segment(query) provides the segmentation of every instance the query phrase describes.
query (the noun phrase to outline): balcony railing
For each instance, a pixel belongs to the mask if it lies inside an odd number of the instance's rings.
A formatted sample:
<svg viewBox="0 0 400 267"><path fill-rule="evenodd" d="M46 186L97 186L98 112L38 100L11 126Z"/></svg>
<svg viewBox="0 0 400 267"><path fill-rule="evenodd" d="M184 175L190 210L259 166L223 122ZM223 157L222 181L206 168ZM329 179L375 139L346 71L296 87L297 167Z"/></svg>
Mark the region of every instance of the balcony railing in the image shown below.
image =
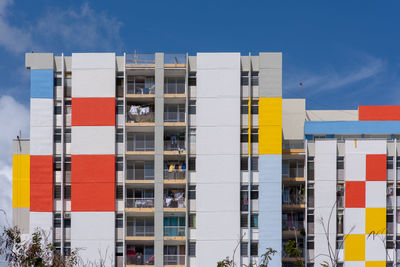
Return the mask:
<svg viewBox="0 0 400 267"><path fill-rule="evenodd" d="M167 151L177 151L181 152L185 151L185 140L168 140L164 141L164 150Z"/></svg>
<svg viewBox="0 0 400 267"><path fill-rule="evenodd" d="M154 198L127 198L126 201L126 207L129 208L153 208L154 206Z"/></svg>
<svg viewBox="0 0 400 267"><path fill-rule="evenodd" d="M134 53L132 54L127 54L126 57L126 64L131 65L150 65L155 64L155 54L153 53Z"/></svg>
<svg viewBox="0 0 400 267"><path fill-rule="evenodd" d="M144 225L140 226L136 225L129 226L129 222L128 221L127 232L127 236L154 236L154 226L148 226Z"/></svg>
<svg viewBox="0 0 400 267"><path fill-rule="evenodd" d="M146 84L142 83L130 84L128 82L127 90L127 94L146 95L155 94L155 85L153 84Z"/></svg>
<svg viewBox="0 0 400 267"><path fill-rule="evenodd" d="M185 179L186 171L184 170L174 169L176 170L171 170L165 169L164 172L164 179L167 180L181 180Z"/></svg>
<svg viewBox="0 0 400 267"><path fill-rule="evenodd" d="M142 122L154 122L154 113L153 109L148 106L131 105L127 111L127 122L135 123Z"/></svg>
<svg viewBox="0 0 400 267"><path fill-rule="evenodd" d="M164 226L164 236L185 236L185 226Z"/></svg>
<svg viewBox="0 0 400 267"><path fill-rule="evenodd" d="M292 195L284 196L283 199L283 204L288 205L296 205L305 204L304 195L298 194L290 194Z"/></svg>
<svg viewBox="0 0 400 267"><path fill-rule="evenodd" d="M127 264L136 265L154 265L154 255L141 255L135 254L137 255L127 255L126 260L127 260Z"/></svg>
<svg viewBox="0 0 400 267"><path fill-rule="evenodd" d="M154 139L152 140L137 140L135 141L131 139L128 139L127 142L127 151L154 151Z"/></svg>
<svg viewBox="0 0 400 267"><path fill-rule="evenodd" d="M183 196L183 194L178 194L172 197L165 197L164 200L164 208L184 208L186 207L185 203L185 199Z"/></svg>
<svg viewBox="0 0 400 267"><path fill-rule="evenodd" d="M185 255L164 255L164 265L185 265Z"/></svg>
<svg viewBox="0 0 400 267"><path fill-rule="evenodd" d="M177 112L171 111L168 111L164 112L164 121L167 122L185 122L185 112Z"/></svg>
<svg viewBox="0 0 400 267"><path fill-rule="evenodd" d="M178 53L165 53L164 56L164 64L173 64L177 65L186 64L186 54Z"/></svg>
<svg viewBox="0 0 400 267"><path fill-rule="evenodd" d="M164 93L167 94L184 94L185 92L185 82L182 78L182 80L177 80L166 82L164 85Z"/></svg>

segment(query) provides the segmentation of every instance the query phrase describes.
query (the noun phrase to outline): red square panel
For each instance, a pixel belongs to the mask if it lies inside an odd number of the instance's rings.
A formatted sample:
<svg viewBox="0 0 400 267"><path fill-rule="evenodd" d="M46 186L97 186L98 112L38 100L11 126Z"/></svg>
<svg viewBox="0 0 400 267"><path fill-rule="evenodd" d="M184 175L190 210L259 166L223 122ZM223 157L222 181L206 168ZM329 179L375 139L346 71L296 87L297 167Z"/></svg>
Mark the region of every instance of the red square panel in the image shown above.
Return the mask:
<svg viewBox="0 0 400 267"><path fill-rule="evenodd" d="M43 212L53 212L53 156L41 156L31 155L30 158L30 211Z"/></svg>
<svg viewBox="0 0 400 267"><path fill-rule="evenodd" d="M71 183L102 183L104 182L113 183L115 182L115 155L71 155Z"/></svg>
<svg viewBox="0 0 400 267"><path fill-rule="evenodd" d="M76 183L71 185L71 211L84 211L88 212L93 211L115 211L115 183Z"/></svg>
<svg viewBox="0 0 400 267"><path fill-rule="evenodd" d="M382 154L369 154L371 155L366 155L366 180L369 181L386 181L387 177L387 170L386 155Z"/></svg>
<svg viewBox="0 0 400 267"><path fill-rule="evenodd" d="M365 186L365 182L363 181L347 181L345 184L345 208L365 208L365 190L366 192Z"/></svg>
<svg viewBox="0 0 400 267"><path fill-rule="evenodd" d="M72 126L115 126L115 98L72 98L72 120L71 122Z"/></svg>

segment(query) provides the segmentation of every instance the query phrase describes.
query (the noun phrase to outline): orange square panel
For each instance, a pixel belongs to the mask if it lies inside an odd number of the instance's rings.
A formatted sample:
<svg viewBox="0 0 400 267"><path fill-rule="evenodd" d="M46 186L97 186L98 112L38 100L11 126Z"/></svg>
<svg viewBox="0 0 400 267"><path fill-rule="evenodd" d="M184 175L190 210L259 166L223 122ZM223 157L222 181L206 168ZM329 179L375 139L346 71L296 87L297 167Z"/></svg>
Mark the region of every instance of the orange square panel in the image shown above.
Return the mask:
<svg viewBox="0 0 400 267"><path fill-rule="evenodd" d="M71 185L71 211L80 211L84 212L99 211L99 212L106 211L115 211L115 183L75 183Z"/></svg>
<svg viewBox="0 0 400 267"><path fill-rule="evenodd" d="M365 182L363 181L346 181L345 186L345 208L365 208L365 190L366 192L365 186Z"/></svg>
<svg viewBox="0 0 400 267"><path fill-rule="evenodd" d="M72 111L71 126L115 126L115 108L116 110L115 102L115 98L72 98Z"/></svg>
<svg viewBox="0 0 400 267"><path fill-rule="evenodd" d="M115 155L71 155L71 183L101 183L106 182L111 183L115 183Z"/></svg>
<svg viewBox="0 0 400 267"><path fill-rule="evenodd" d="M386 181L387 177L387 170L386 155L382 154L367 154L366 157L366 180L369 181Z"/></svg>

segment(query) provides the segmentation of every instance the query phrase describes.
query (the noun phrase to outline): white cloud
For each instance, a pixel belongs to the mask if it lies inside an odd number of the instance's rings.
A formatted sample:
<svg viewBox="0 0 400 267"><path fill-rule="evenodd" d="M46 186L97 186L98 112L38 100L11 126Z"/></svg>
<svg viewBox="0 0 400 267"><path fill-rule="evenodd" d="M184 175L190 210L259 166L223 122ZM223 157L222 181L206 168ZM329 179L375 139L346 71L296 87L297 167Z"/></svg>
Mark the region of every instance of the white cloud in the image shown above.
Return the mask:
<svg viewBox="0 0 400 267"><path fill-rule="evenodd" d="M12 139L16 138L20 131L22 132L22 137L26 139L29 135L29 109L25 106L18 102L12 96L2 96L0 99L0 123L1 127L0 136L0 200L0 209L5 210L8 216L7 221L12 224L12 206L11 202L12 196ZM6 223L2 214L0 213L0 227Z"/></svg>
<svg viewBox="0 0 400 267"><path fill-rule="evenodd" d="M9 20L9 13L11 12L9 7L13 4L13 0L1 0L0 3L0 46L3 46L7 51L15 53L20 53L25 52L33 45L32 37L29 31L12 25Z"/></svg>
<svg viewBox="0 0 400 267"><path fill-rule="evenodd" d="M308 96L322 92L339 90L347 86L372 78L385 71L386 64L382 59L364 55L357 63L343 70L330 69L316 73L297 69L291 71L287 76L287 82L285 82L284 90L291 92L295 91L299 93L299 82L302 82L307 91Z"/></svg>
<svg viewBox="0 0 400 267"><path fill-rule="evenodd" d="M72 49L76 48L93 50L102 49L114 50L121 47L122 43L120 35L120 29L123 24L115 18L111 17L104 13L98 13L90 7L88 3L85 3L77 10L70 8L65 10L57 8L49 8L46 14L40 18L35 29L34 30L40 37L50 41L59 41L65 48Z"/></svg>

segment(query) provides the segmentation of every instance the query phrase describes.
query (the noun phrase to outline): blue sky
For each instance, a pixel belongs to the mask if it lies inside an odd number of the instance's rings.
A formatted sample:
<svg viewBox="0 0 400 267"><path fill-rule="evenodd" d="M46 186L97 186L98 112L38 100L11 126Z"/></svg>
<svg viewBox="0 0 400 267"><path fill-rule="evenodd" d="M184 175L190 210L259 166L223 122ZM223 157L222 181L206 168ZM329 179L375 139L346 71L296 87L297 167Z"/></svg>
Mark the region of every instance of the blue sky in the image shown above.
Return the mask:
<svg viewBox="0 0 400 267"><path fill-rule="evenodd" d="M246 55L250 52L255 54L261 51L281 51L283 55L283 97L300 97L299 81L305 85L303 94L307 99L307 109L356 109L358 105L373 104L400 104L400 66L399 1L225 1L182 1L178 0L160 1L108 1L0 0L0 180L4 186L0 186L0 209L10 198L11 156L11 141L21 129L25 138L29 129L29 72L24 67L24 53L32 51L70 54L74 52L115 51L121 55L123 51L156 52L187 52L191 55L200 52L239 51Z"/></svg>

